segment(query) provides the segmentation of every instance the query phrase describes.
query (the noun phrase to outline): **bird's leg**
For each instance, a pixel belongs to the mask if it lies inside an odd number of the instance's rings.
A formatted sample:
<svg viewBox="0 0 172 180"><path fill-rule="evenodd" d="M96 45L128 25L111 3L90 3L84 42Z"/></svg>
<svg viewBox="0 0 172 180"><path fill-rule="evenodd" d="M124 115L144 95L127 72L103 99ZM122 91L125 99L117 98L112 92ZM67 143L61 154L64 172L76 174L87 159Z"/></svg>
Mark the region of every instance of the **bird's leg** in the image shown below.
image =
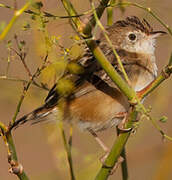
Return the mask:
<svg viewBox="0 0 172 180"><path fill-rule="evenodd" d="M109 149L108 148L98 136L93 130L88 131L91 133L97 142L105 152L109 152Z"/></svg>
<svg viewBox="0 0 172 180"><path fill-rule="evenodd" d="M120 157L118 158L116 163L115 164L115 165L112 169L110 173L112 176L113 172L114 174L120 164L124 161L124 158L122 156L118 156Z"/></svg>
<svg viewBox="0 0 172 180"><path fill-rule="evenodd" d="M104 165L104 163L109 154L109 149L98 136L93 130L88 131L91 133L97 142L105 152L105 153L100 159L101 163L106 167L106 165ZM112 168L111 173L112 174L115 172L120 163L122 163L124 159L122 158L124 157L120 156L117 161L114 167Z"/></svg>
<svg viewBox="0 0 172 180"><path fill-rule="evenodd" d="M122 132L128 132L132 130L132 128L125 128L124 126L127 121L127 117L128 113L126 112L121 112L117 114L116 113L115 118L123 118L121 122L118 124L117 128Z"/></svg>
<svg viewBox="0 0 172 180"><path fill-rule="evenodd" d="M107 157L109 153L109 149L98 136L93 130L88 131L91 133L97 142L104 151L105 153L100 159L100 160L103 164L104 162Z"/></svg>

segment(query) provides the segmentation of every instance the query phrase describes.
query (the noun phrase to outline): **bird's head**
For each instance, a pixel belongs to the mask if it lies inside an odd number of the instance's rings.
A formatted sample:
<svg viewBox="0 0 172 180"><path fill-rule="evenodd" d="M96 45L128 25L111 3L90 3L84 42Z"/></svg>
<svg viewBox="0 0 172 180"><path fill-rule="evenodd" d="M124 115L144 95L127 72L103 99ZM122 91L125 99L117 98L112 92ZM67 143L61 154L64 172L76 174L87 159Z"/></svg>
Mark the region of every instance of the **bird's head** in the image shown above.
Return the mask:
<svg viewBox="0 0 172 180"><path fill-rule="evenodd" d="M120 48L130 52L140 53L153 54L155 49L155 46L156 38L163 34L166 34L166 32L162 31L153 31L153 29L148 22L144 19L141 22L139 18L135 16L130 16L132 17L128 17L124 20L118 21L111 26L112 27L107 28L107 31L112 42L115 48L119 49Z"/></svg>

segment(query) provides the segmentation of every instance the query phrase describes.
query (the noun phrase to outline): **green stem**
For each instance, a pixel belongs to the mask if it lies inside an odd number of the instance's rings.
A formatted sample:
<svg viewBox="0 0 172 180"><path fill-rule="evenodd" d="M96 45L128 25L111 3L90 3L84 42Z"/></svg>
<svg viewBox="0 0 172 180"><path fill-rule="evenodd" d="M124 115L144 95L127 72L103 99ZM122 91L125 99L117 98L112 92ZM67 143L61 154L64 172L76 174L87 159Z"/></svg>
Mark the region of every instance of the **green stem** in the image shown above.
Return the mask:
<svg viewBox="0 0 172 180"><path fill-rule="evenodd" d="M108 156L97 175L95 179L96 180L106 180L110 174L114 166L122 152L123 149L130 135L131 131L127 132L121 133L115 141L113 146ZM135 119L136 120L137 115L137 111L135 110L133 110L130 114L128 123L126 124L126 128L130 128L132 127L132 123Z"/></svg>
<svg viewBox="0 0 172 180"><path fill-rule="evenodd" d="M25 87L24 85L23 92L17 105L17 106L16 110L12 119L12 124L14 123L20 110L22 104L28 90L31 85L34 81L35 78L39 76L42 70L46 67L45 64L47 60L48 56L48 54L47 54L44 59L43 63L40 68L38 68L31 78L26 85Z"/></svg>
<svg viewBox="0 0 172 180"><path fill-rule="evenodd" d="M94 16L98 25L101 29L106 39L109 44L109 45L111 48L116 58L120 68L124 76L124 77L128 84L130 84L130 81L126 72L124 68L120 58L115 49L113 46L113 45L110 39L109 38L107 33L100 21L96 13L95 8L93 1L91 1L92 8L93 10Z"/></svg>
<svg viewBox="0 0 172 180"><path fill-rule="evenodd" d="M11 77L13 78L5 76L0 76L0 80L4 80L18 82L24 83L28 83L29 81L22 79L15 78ZM44 89L44 90L48 91L50 90L46 87L42 85L37 83L38 82L33 81L32 84L33 85L39 88Z"/></svg>
<svg viewBox="0 0 172 180"><path fill-rule="evenodd" d="M127 163L126 152L125 147L124 147L121 153L121 157L122 156L124 160L121 164L122 176L123 180L127 180L128 178L128 172Z"/></svg>
<svg viewBox="0 0 172 180"><path fill-rule="evenodd" d="M64 144L65 150L67 154L67 157L69 165L70 172L71 178L71 180L75 180L74 172L72 158L71 150L72 140L72 136L69 137L69 143L67 143L66 136L63 128L61 128L61 131Z"/></svg>
<svg viewBox="0 0 172 180"><path fill-rule="evenodd" d="M82 32L84 36L85 35L87 38L91 36L91 32L94 27L95 27L96 23L96 21L94 17L92 16L91 20L82 28ZM99 19L100 19L106 7L107 7L110 0L101 0L100 4L99 5L96 9L96 13Z"/></svg>
<svg viewBox="0 0 172 180"><path fill-rule="evenodd" d="M67 140L66 136L63 126L64 109L66 104L66 103L65 99L61 99L59 102L58 106L59 108L59 113L58 117L60 121L60 129L62 136L63 141L65 150L67 155L67 159L68 161L69 167L71 178L71 180L75 180L74 170L73 167L72 156L71 152L72 146L72 127L70 130L69 142L67 142Z"/></svg>
<svg viewBox="0 0 172 180"><path fill-rule="evenodd" d="M91 13L93 11L89 10L87 11L86 11L82 13L75 16L65 16L55 15L49 12L45 11L42 12L44 17L51 18L53 19L51 20L62 19L69 19L75 17L80 17ZM25 10L24 13L37 16L40 16L40 13L38 13L32 10L28 9L29 10ZM16 9L14 7L3 4L0 3L0 9L1 7L3 8L7 8L12 10Z"/></svg>
<svg viewBox="0 0 172 180"><path fill-rule="evenodd" d="M140 94L139 98L142 99L144 98L149 94L156 88L165 80L170 77L170 76L172 72L172 53L171 56L169 60L169 63L168 64L158 77L149 85L138 94Z"/></svg>
<svg viewBox="0 0 172 180"><path fill-rule="evenodd" d="M107 10L107 25L110 26L113 24L113 8L112 7L108 7Z"/></svg>
<svg viewBox="0 0 172 180"><path fill-rule="evenodd" d="M12 137L11 132L8 132L5 134L6 138L8 144L9 152L11 155L10 155L12 160L17 161L18 161L18 160L17 156L16 151Z"/></svg>
<svg viewBox="0 0 172 180"><path fill-rule="evenodd" d="M62 3L64 7L70 16L76 16L71 18L77 29L82 29L80 28L84 25L83 24L80 20L78 16L77 18L77 13L74 8L72 4L71 5L70 0L61 0Z"/></svg>
<svg viewBox="0 0 172 180"><path fill-rule="evenodd" d="M14 123L16 119L18 114L20 111L21 106L24 99L26 95L27 91L32 83L33 79L31 79L27 84L25 88L24 86L23 92L17 105L17 106L16 110L12 119L12 125Z"/></svg>
<svg viewBox="0 0 172 180"><path fill-rule="evenodd" d="M161 24L163 25L161 26L163 26L167 29L171 36L172 36L172 29L168 26L170 25L165 24L156 14L156 13L151 10L151 8L148 8L140 5L140 4L129 2L121 2L117 3L111 6L115 6L113 7L118 6L133 6L137 7L146 11L151 15Z"/></svg>
<svg viewBox="0 0 172 180"><path fill-rule="evenodd" d="M18 167L18 160L16 151L12 136L10 131L9 131L5 133L6 143L7 143L8 153L9 162L11 165L13 169L13 165L16 164ZM23 169L22 171L16 174L20 180L29 180L29 179Z"/></svg>
<svg viewBox="0 0 172 180"><path fill-rule="evenodd" d="M86 42L88 46L94 55L95 57L102 67L106 72L112 80L119 88L128 98L128 99L134 103L135 101L136 103L136 94L134 90L130 87L129 86L122 78L117 72L112 65L107 59L100 49L97 45L95 41L93 40L88 40Z"/></svg>
<svg viewBox="0 0 172 180"><path fill-rule="evenodd" d="M9 32L13 25L21 14L30 6L31 2L30 0L29 2L28 2L19 10L15 11L14 16L12 18L9 23L0 35L0 41L4 39L6 36L8 32Z"/></svg>
<svg viewBox="0 0 172 180"><path fill-rule="evenodd" d="M114 4L116 0L110 0L110 4L109 2L110 7L107 8L107 25L109 26L113 25L113 9L112 5Z"/></svg>
<svg viewBox="0 0 172 180"><path fill-rule="evenodd" d="M75 180L74 172L72 158L72 152L71 154L72 150L72 126L70 129L70 134L69 138L68 145L69 152L67 153L69 154L68 157L69 155L68 160L70 164L70 170L71 176L71 180Z"/></svg>
<svg viewBox="0 0 172 180"><path fill-rule="evenodd" d="M128 171L127 162L126 153L125 146L122 151L120 156L124 159L123 160L121 164L122 178L123 180L127 180L128 178ZM120 132L119 128L117 126L116 130L117 132L117 136L119 136Z"/></svg>

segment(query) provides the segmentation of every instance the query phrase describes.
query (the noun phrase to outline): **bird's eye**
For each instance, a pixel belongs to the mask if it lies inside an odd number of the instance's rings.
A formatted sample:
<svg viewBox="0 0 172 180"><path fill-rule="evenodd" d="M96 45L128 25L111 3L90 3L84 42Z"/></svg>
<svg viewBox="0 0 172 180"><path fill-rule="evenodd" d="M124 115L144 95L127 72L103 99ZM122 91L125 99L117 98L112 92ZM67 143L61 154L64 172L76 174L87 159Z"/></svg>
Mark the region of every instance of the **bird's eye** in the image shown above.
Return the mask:
<svg viewBox="0 0 172 180"><path fill-rule="evenodd" d="M129 40L131 41L135 41L136 39L136 35L134 33L130 33L128 36Z"/></svg>

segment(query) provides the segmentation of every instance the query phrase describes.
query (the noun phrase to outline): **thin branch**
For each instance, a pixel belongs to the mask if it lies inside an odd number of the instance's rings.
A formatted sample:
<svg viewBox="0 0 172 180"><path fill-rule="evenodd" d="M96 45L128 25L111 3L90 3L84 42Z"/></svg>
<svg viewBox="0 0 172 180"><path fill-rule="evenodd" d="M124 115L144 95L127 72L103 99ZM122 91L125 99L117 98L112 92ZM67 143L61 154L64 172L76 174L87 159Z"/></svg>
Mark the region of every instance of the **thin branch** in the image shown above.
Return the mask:
<svg viewBox="0 0 172 180"><path fill-rule="evenodd" d="M55 15L49 12L45 11L42 12L44 17L51 18L55 19L53 20L60 19L69 19L71 18L84 16L88 14L92 13L92 10L88 10L88 11L82 13L75 16L67 16ZM38 13L32 10L28 9L29 10L25 10L24 13L37 16L40 16L40 13ZM11 6L10 6L0 3L0 7L6 8L8 9L15 10L15 8Z"/></svg>
<svg viewBox="0 0 172 180"><path fill-rule="evenodd" d="M74 172L73 167L72 156L72 152L71 154L72 150L72 142L73 128L71 124L69 138L68 142L69 154L69 158L68 158L70 162L70 166L71 178L73 180L75 180Z"/></svg>
<svg viewBox="0 0 172 180"><path fill-rule="evenodd" d="M71 180L75 180L75 177L73 167L72 156L71 152L72 142L72 136L69 137L69 144L67 141L64 129L62 128L64 127L61 127L61 131L64 144L65 150L67 153L67 157L70 171L71 179Z"/></svg>
<svg viewBox="0 0 172 180"><path fill-rule="evenodd" d="M47 60L48 56L47 54L44 59L44 61L40 68L37 69L35 73L34 73L32 77L24 87L23 90L23 92L18 103L15 113L12 119L12 124L14 123L20 110L20 108L25 97L28 90L30 86L33 82L35 78L39 76L42 70L46 67L45 64Z"/></svg>
<svg viewBox="0 0 172 180"><path fill-rule="evenodd" d="M159 131L163 138L165 138L171 141L172 141L172 137L169 136L165 134L165 133L161 128L156 122L154 118L151 117L150 112L150 111L145 108L143 104L140 104L136 107L139 108L139 112L140 112L144 115L145 115L147 119L149 119L153 126Z"/></svg>
<svg viewBox="0 0 172 180"><path fill-rule="evenodd" d="M161 20L162 19L157 16L159 15L155 15L157 14L150 9L152 8L142 6L139 4L131 2L120 2L118 3L119 2L115 3L116 4L112 5L113 7L120 6L133 6L137 7L146 11L151 15L163 26L167 29L171 36L172 36L172 29L168 26L170 25L168 25Z"/></svg>
<svg viewBox="0 0 172 180"><path fill-rule="evenodd" d="M13 78L5 76L0 76L0 80L3 80L12 81L26 83L24 84L28 83L28 81L23 79L20 79L12 77ZM39 88L43 89L47 91L49 91L49 89L45 86L41 84L39 84L34 81L33 83L32 81L32 85L34 85Z"/></svg>
<svg viewBox="0 0 172 180"><path fill-rule="evenodd" d="M71 178L71 180L75 180L74 170L73 167L72 156L71 152L72 144L72 126L70 129L69 142L67 142L67 140L63 125L64 110L66 102L65 99L61 99L59 102L58 106L59 108L59 115L58 117L60 121L60 129L62 136L63 141L65 150L67 155L67 159L68 161L69 167Z"/></svg>
<svg viewBox="0 0 172 180"><path fill-rule="evenodd" d="M7 26L5 28L1 34L0 35L0 41L4 39L9 31L10 31L12 27L21 14L31 5L32 0L31 0L25 4L22 8L16 11L15 11L14 15Z"/></svg>
<svg viewBox="0 0 172 180"><path fill-rule="evenodd" d="M103 26L98 18L97 14L96 13L94 4L92 0L90 0L91 2L91 4L93 11L96 22L101 29L104 35L112 50L116 58L119 65L119 67L120 67L125 79L129 85L131 84L127 74L124 68L120 58L115 49L113 46L113 45L110 39L109 38L107 33Z"/></svg>
<svg viewBox="0 0 172 180"><path fill-rule="evenodd" d="M62 3L67 12L68 12L69 16L77 16L77 13L72 4L71 4L69 0L61 0ZM75 17L70 19L74 22L75 27L80 31L81 31L81 26L82 28L84 24L83 24L79 18L80 17Z"/></svg>
<svg viewBox="0 0 172 180"><path fill-rule="evenodd" d="M107 7L107 25L110 26L113 24L113 7L112 6L115 2L115 0L110 0L110 1L109 5L108 3L109 7Z"/></svg>
<svg viewBox="0 0 172 180"><path fill-rule="evenodd" d="M82 32L82 33L85 38L89 38L91 36L91 32L94 27L95 27L96 21L94 17L95 16L91 16L91 18L89 22L85 25L81 27L80 28L80 32ZM99 19L100 19L106 7L108 7L108 2L109 4L110 0L101 0L99 5L96 9L96 13Z"/></svg>
<svg viewBox="0 0 172 180"><path fill-rule="evenodd" d="M0 134L2 137L7 148L8 160L9 163L11 167L9 170L9 172L14 174L17 175L20 180L29 180L29 179L24 171L23 166L19 163L18 162L17 154L16 151L15 147L11 133L11 132L8 127L6 127L1 121L0 123Z"/></svg>
<svg viewBox="0 0 172 180"><path fill-rule="evenodd" d="M20 180L29 180L29 179L26 174L24 170L22 165L19 163L18 162L17 154L16 151L12 136L10 131L3 132L4 134L3 133L3 138L7 148L8 156L8 161L11 166L11 169L10 167L9 172L14 174L17 175Z"/></svg>
<svg viewBox="0 0 172 180"><path fill-rule="evenodd" d="M22 52L18 53L15 49L11 48L10 49L12 50L18 55L27 73L30 79L32 78L32 75L25 61L26 55L28 55L24 52L23 54Z"/></svg>
<svg viewBox="0 0 172 180"><path fill-rule="evenodd" d="M171 57L170 57L168 65L166 66L164 70L162 70L161 74L149 85L141 91L139 92L138 93L139 98L142 99L144 98L149 94L156 88L165 80L169 78L172 72L172 55L171 53Z"/></svg>
<svg viewBox="0 0 172 180"><path fill-rule="evenodd" d="M2 7L10 9L14 9L15 8L1 3L0 2L0 7Z"/></svg>

